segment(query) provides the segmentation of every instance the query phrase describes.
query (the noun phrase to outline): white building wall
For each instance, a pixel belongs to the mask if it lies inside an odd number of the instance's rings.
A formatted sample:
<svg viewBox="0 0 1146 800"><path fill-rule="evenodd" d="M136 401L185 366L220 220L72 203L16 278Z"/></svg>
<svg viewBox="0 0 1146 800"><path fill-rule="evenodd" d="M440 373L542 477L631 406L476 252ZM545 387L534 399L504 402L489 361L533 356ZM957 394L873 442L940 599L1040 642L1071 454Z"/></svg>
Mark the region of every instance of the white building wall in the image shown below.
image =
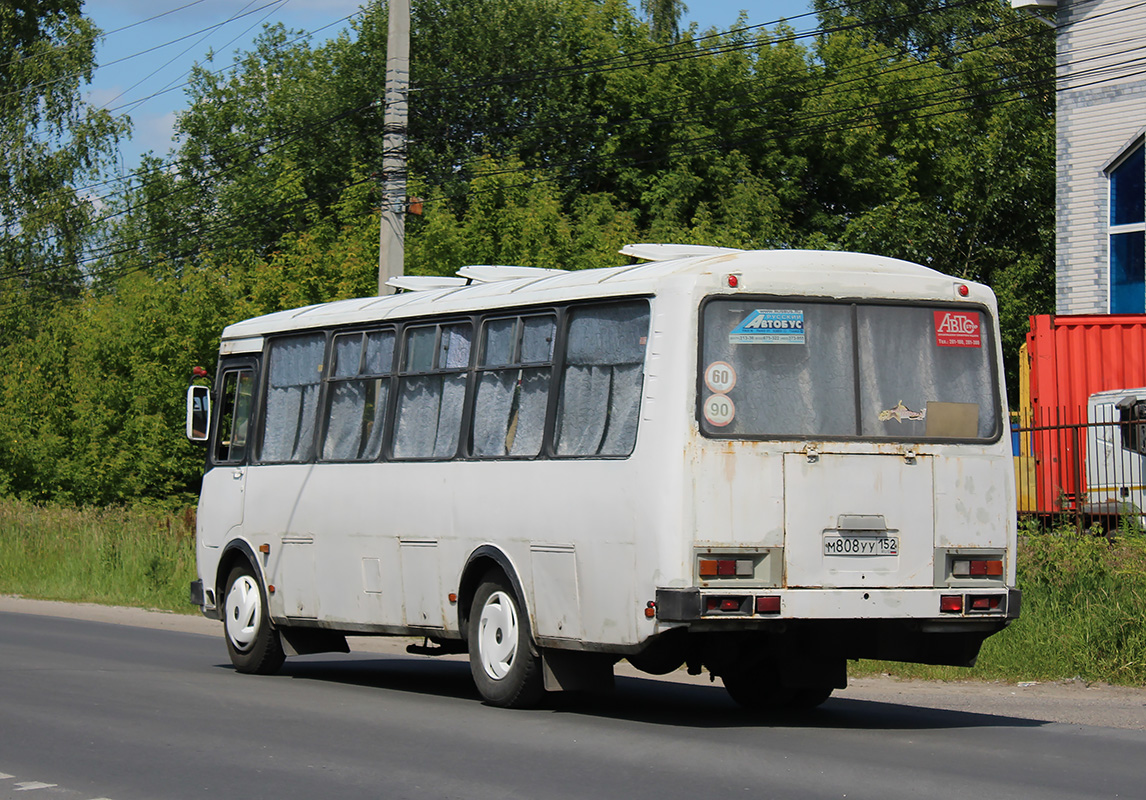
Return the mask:
<svg viewBox="0 0 1146 800"><path fill-rule="evenodd" d="M1108 223L1109 217L1106 167L1146 128L1146 6L1139 0L1058 0L1057 92L1056 311L1061 314L1105 313L1109 311Z"/></svg>

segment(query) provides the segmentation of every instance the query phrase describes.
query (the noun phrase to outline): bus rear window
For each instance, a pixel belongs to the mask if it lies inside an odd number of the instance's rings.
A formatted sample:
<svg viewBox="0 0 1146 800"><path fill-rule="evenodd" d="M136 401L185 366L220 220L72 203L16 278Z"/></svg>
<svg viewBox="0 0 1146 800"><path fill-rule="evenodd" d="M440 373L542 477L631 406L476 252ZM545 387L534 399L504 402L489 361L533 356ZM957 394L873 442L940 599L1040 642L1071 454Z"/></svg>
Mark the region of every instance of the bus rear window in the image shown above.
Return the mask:
<svg viewBox="0 0 1146 800"><path fill-rule="evenodd" d="M994 348L988 316L977 308L734 299L709 301L703 308L699 410L702 432L719 438L863 438L901 440L989 440L999 433L998 387L993 366Z"/></svg>

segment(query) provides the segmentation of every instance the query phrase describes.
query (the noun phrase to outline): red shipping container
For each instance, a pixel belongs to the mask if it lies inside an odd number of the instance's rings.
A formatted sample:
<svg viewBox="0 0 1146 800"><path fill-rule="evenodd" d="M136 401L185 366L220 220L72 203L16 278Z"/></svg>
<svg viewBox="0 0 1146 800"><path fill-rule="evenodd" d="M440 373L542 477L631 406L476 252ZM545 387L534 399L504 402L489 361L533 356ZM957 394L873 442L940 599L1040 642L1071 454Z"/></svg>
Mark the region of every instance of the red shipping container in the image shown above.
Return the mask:
<svg viewBox="0 0 1146 800"><path fill-rule="evenodd" d="M1079 426L1086 423L1087 398L1095 392L1127 388L1146 387L1146 315L1031 315L1027 344L1030 372L1029 396L1034 429L1033 441L1036 458L1037 503L1040 510L1072 511L1085 492L1081 448L1085 443L1085 435L1079 427L1059 432L1038 429L1050 426Z"/></svg>

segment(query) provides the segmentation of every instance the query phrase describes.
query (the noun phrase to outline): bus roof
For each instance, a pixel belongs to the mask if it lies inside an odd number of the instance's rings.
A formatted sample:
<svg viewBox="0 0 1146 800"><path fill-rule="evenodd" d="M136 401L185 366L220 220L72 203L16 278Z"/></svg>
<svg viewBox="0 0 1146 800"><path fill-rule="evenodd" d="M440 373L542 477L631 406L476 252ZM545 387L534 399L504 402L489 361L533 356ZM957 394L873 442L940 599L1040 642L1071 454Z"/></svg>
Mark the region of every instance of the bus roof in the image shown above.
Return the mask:
<svg viewBox="0 0 1146 800"><path fill-rule="evenodd" d="M955 278L914 263L880 256L839 251L789 250L765 250L747 251L679 245L631 245L621 252L637 257L659 259L649 263L574 271L485 266L461 268L458 274L478 279L462 286L446 280L403 281L402 288L424 286L431 288L397 294L336 301L277 312L235 323L224 330L223 340L239 340L295 330L360 324L430 315L470 312L502 307L518 307L598 297L654 294L669 281L684 280L712 285L712 291L730 291L725 280L730 273L739 276L737 293L837 297L899 297L918 299L978 301L994 307L994 297L988 287ZM956 296L952 284L964 284L971 290L966 298Z"/></svg>

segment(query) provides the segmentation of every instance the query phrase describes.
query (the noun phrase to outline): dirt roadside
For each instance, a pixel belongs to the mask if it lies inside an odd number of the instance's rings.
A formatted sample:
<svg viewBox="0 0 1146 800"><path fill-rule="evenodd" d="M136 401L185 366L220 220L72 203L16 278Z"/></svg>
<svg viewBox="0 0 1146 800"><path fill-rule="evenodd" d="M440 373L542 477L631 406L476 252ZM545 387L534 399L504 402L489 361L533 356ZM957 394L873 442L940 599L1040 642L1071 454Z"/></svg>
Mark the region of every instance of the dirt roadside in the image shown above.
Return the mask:
<svg viewBox="0 0 1146 800"><path fill-rule="evenodd" d="M853 678L847 689L836 692L833 697L1030 720L1146 731L1146 687L1123 687L1072 681L1009 684L972 681L942 682L903 680L885 676L870 678ZM90 621L176 631L222 637L221 623L197 616L130 608L36 600L0 595L0 612L68 617ZM377 637L349 637L351 651L404 655L409 639ZM708 684L708 676L690 676L681 671L656 679ZM650 678L622 661L617 667L617 675Z"/></svg>

